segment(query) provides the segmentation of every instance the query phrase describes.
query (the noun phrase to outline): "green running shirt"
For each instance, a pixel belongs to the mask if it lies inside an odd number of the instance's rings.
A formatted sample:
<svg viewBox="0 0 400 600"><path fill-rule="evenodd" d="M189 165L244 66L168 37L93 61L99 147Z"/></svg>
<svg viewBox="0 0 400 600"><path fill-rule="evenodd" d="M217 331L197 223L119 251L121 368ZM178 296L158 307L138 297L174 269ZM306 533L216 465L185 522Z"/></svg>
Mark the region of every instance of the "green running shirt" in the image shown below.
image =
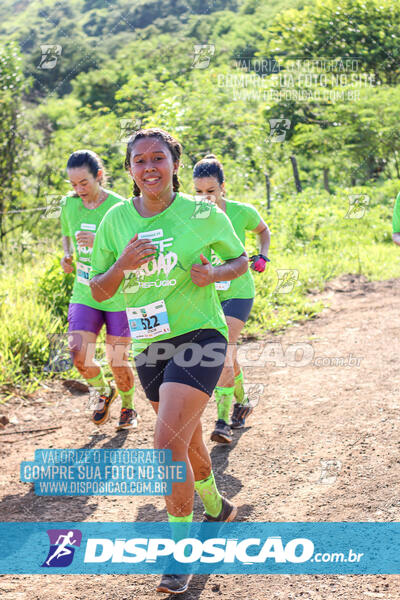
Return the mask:
<svg viewBox="0 0 400 600"><path fill-rule="evenodd" d="M178 193L170 206L162 212L150 218L142 217L135 208L132 200L118 204L109 210L102 222L97 233L93 250L91 277L106 272L115 262L137 232L140 238L150 239L158 249L155 258L136 270L127 272L117 293L121 290L125 298L127 314L132 337L134 355L138 354L154 341L165 340L198 329L216 329L228 339L228 329L214 284L200 288L192 282L190 271L193 264L200 263L200 253L210 260L212 250L224 260L234 259L243 254L244 248L226 215L215 204L202 205L200 212L198 203L188 197Z"/></svg>
<svg viewBox="0 0 400 600"><path fill-rule="evenodd" d="M249 204L228 200L226 200L226 214L231 222L236 234L244 246L246 233L247 230L254 230L260 222L261 218L259 214L255 208ZM218 296L221 302L232 298L249 299L255 297L255 287L253 277L249 268L243 275L229 282L220 282L216 284ZM213 256L213 263L214 265L219 263L218 257Z"/></svg>
<svg viewBox="0 0 400 600"><path fill-rule="evenodd" d="M400 192L397 196L395 203L392 222L393 226L393 233L400 233Z"/></svg>
<svg viewBox="0 0 400 600"><path fill-rule="evenodd" d="M62 199L61 220L61 225L62 235L71 237L75 248L76 268L75 278L72 296L69 302L83 304L101 310L113 312L120 311L125 309L124 300L122 294L116 295L112 298L101 303L95 301L92 296L89 284L89 276L91 268L92 248L88 247L78 246L75 234L79 231L86 231L96 234L101 221L109 209L116 204L126 200L117 194L107 190L108 195L104 202L95 209L87 209L79 196L67 196Z"/></svg>

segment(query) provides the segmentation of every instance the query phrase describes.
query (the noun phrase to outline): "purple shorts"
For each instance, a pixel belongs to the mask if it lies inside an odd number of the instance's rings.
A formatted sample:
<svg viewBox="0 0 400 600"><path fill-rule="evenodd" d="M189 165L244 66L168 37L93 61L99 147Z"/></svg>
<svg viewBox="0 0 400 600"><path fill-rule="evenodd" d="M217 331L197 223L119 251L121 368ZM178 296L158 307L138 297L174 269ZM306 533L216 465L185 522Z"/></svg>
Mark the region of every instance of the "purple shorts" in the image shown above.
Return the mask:
<svg viewBox="0 0 400 600"><path fill-rule="evenodd" d="M122 337L131 337L126 312L124 311L111 312L93 308L83 304L75 303L70 303L68 311L69 332L76 331L89 331L98 334L103 324L105 324L107 334Z"/></svg>

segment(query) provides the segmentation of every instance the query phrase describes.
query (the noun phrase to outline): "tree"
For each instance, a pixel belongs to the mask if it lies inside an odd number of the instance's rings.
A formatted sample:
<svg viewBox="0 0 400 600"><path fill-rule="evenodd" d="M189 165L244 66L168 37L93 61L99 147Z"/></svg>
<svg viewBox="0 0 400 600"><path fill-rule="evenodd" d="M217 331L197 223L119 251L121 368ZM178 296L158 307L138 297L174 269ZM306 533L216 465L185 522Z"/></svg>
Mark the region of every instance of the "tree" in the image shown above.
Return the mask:
<svg viewBox="0 0 400 600"><path fill-rule="evenodd" d="M396 0L326 0L318 0L316 6L307 7L303 10L289 10L279 15L271 30L269 53L319 59L349 57L354 57L358 62L358 70L367 73L373 73L377 83L396 84L400 77L400 3Z"/></svg>
<svg viewBox="0 0 400 600"><path fill-rule="evenodd" d="M2 246L4 238L12 229L5 230L5 215L16 199L20 188L21 160L21 140L20 133L21 99L22 93L27 86L21 71L21 58L16 44L10 43L0 48L0 118L2 126L2 133L0 141L0 260L2 256Z"/></svg>

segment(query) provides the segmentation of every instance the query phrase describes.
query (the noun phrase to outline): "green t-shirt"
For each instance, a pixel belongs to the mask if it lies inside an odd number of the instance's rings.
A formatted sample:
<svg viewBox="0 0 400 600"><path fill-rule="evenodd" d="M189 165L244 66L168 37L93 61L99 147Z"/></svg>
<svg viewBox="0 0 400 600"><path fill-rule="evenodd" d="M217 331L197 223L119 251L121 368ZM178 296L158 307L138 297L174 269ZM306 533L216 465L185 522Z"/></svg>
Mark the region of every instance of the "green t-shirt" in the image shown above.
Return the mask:
<svg viewBox="0 0 400 600"><path fill-rule="evenodd" d="M397 196L395 203L392 222L393 224L393 233L400 233L400 192Z"/></svg>
<svg viewBox="0 0 400 600"><path fill-rule="evenodd" d="M244 246L245 242L246 230L254 230L260 222L261 217L255 208L249 204L234 201L226 200L226 213L229 218L238 237ZM241 276L229 282L218 282L216 285L218 296L220 301L236 298L246 299L255 297L255 288L253 278L250 269ZM218 264L219 262L217 257L213 256L213 264Z"/></svg>
<svg viewBox="0 0 400 600"><path fill-rule="evenodd" d="M120 311L125 309L124 300L122 294L115 295L114 297L101 303L95 301L92 296L89 284L89 275L91 267L92 252L93 248L81 246L78 246L75 234L79 231L86 231L96 234L101 221L109 209L116 204L126 200L117 194L107 190L108 196L101 205L94 209L87 209L79 196L67 196L62 199L61 224L62 235L72 237L74 245L76 260L76 269L75 278L72 296L69 302L83 304L101 310L113 312Z"/></svg>
<svg viewBox="0 0 400 600"><path fill-rule="evenodd" d="M190 273L192 265L200 262L200 253L210 260L212 248L223 260L235 259L244 253L244 248L226 215L216 205L208 205L205 212L199 213L197 203L191 198L178 193L170 206L161 213L149 218L142 217L134 207L132 199L112 207L103 220L97 233L93 250L91 277L105 272L112 266L136 233L142 238L149 238L157 247L156 257L145 265L134 271L127 272L121 286L125 299L135 355L143 351L150 343L171 338L198 329L217 329L227 338L228 330L214 284L200 288L192 282Z"/></svg>

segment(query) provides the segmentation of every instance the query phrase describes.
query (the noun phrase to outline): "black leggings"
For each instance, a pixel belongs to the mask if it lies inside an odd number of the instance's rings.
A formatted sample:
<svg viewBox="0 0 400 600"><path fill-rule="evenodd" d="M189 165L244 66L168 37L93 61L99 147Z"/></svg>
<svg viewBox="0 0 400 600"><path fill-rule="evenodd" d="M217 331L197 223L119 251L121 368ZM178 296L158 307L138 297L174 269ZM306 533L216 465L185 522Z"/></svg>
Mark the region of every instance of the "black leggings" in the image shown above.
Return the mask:
<svg viewBox="0 0 400 600"><path fill-rule="evenodd" d="M211 396L221 374L224 364L227 346L227 340L220 332L214 329L199 329L165 340L152 343L141 353L135 357L135 363L140 381L148 399L153 402L159 402L159 389L162 383L169 382L182 383L202 391Z"/></svg>

